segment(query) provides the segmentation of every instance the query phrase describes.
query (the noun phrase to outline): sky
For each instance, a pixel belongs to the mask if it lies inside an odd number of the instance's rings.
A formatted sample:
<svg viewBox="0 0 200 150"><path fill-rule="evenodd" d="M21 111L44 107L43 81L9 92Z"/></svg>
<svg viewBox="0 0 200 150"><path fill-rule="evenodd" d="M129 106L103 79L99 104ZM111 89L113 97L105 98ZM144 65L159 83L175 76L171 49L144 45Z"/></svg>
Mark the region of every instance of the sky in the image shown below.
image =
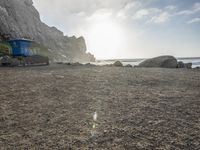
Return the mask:
<svg viewBox="0 0 200 150"><path fill-rule="evenodd" d="M200 57L200 0L34 0L34 5L39 12L41 17L41 20L50 26L54 26L63 31L66 36L84 36L87 46L87 51L93 53L97 59L138 58L147 58L162 55L172 55L178 57Z"/></svg>

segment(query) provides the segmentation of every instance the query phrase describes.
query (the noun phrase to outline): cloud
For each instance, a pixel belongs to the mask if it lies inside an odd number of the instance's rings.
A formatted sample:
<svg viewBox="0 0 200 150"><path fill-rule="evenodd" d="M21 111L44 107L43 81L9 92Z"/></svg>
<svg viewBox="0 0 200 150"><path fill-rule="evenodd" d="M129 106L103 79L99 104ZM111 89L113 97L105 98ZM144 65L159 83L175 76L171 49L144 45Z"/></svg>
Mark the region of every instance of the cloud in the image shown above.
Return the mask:
<svg viewBox="0 0 200 150"><path fill-rule="evenodd" d="M135 15L134 17L133 15L133 19L140 19L144 18L144 17L149 15L150 13L151 12L147 9L142 9L138 11L137 11Z"/></svg>
<svg viewBox="0 0 200 150"><path fill-rule="evenodd" d="M174 16L167 11L164 11L160 9L156 8L145 8L147 9L142 9L138 10L132 18L134 20L143 20L147 23L161 24L166 22L170 20L170 17Z"/></svg>
<svg viewBox="0 0 200 150"><path fill-rule="evenodd" d="M200 23L200 18L193 18L192 20L188 21L188 24L199 23Z"/></svg>
<svg viewBox="0 0 200 150"><path fill-rule="evenodd" d="M142 6L141 2L137 1L132 1L128 3L123 7L119 10L118 11L116 16L118 17L116 18L124 19L122 20L129 18L132 14L133 13Z"/></svg>
<svg viewBox="0 0 200 150"><path fill-rule="evenodd" d="M85 12L82 11L75 14L79 17L85 17L86 16Z"/></svg>
<svg viewBox="0 0 200 150"><path fill-rule="evenodd" d="M133 19L137 20L138 19L144 19L148 17L150 17L156 14L156 13L160 13L162 11L160 9L156 8L145 8L147 9L142 9L138 10L132 18Z"/></svg>
<svg viewBox="0 0 200 150"><path fill-rule="evenodd" d="M176 14L179 15L190 15L196 13L194 11L190 10L182 10L184 11L180 11Z"/></svg>
<svg viewBox="0 0 200 150"><path fill-rule="evenodd" d="M162 12L162 13L156 16L153 16L151 20L151 22L158 24L163 23L164 23L170 20L171 15L167 12Z"/></svg>
<svg viewBox="0 0 200 150"><path fill-rule="evenodd" d="M177 7L173 5L169 5L165 7L165 9L170 10L175 10Z"/></svg>
<svg viewBox="0 0 200 150"><path fill-rule="evenodd" d="M132 9L140 7L142 5L141 2L137 1L134 1L127 3L124 8L125 11L132 10Z"/></svg>
<svg viewBox="0 0 200 150"><path fill-rule="evenodd" d="M102 20L109 19L112 15L113 11L112 13L112 10L106 9L99 9L97 10L90 16L85 19L90 20L94 20L92 21L97 20Z"/></svg>
<svg viewBox="0 0 200 150"><path fill-rule="evenodd" d="M116 11L122 8L128 4L133 1L138 1L136 0L117 0L117 3L116 0L108 0L104 1L100 0L51 0L51 2L48 1L50 0L41 0L43 1L36 0L32 0L34 1L34 5L40 10L42 14L45 14L45 16L50 16L50 14L62 15L65 14L65 16L81 12L84 12L85 14L90 16L92 14L97 10L100 9L109 9L111 8Z"/></svg>
<svg viewBox="0 0 200 150"><path fill-rule="evenodd" d="M117 14L116 17L123 20L127 19L128 17L126 13L124 11L120 10Z"/></svg>
<svg viewBox="0 0 200 150"><path fill-rule="evenodd" d="M192 8L188 9L189 10L184 10L177 12L177 15L190 15L200 12L200 3L195 3Z"/></svg>
<svg viewBox="0 0 200 150"><path fill-rule="evenodd" d="M193 7L193 8L195 12L199 12L200 10L200 3L195 3Z"/></svg>

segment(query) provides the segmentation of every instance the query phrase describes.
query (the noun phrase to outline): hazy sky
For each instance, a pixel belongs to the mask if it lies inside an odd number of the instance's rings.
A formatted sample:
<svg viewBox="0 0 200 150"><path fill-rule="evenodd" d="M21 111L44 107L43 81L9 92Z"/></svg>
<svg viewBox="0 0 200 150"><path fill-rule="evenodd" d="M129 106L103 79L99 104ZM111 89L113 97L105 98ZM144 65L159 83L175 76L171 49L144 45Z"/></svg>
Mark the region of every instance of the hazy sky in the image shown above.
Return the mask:
<svg viewBox="0 0 200 150"><path fill-rule="evenodd" d="M88 51L94 54L98 59L121 58L138 58L152 57L165 54L173 55L178 57L193 56L200 56L200 0L33 0L35 6L40 13L42 21L51 26L55 26L64 32L64 34L70 36L74 35L79 36L84 35L86 42Z"/></svg>

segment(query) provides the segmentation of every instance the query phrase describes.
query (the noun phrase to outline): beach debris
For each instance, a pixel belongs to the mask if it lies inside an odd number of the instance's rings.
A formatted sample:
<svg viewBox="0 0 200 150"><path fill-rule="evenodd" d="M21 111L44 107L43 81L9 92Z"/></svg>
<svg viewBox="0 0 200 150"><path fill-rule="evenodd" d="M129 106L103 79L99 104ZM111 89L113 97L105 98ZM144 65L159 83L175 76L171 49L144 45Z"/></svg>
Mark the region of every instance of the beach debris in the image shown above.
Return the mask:
<svg viewBox="0 0 200 150"><path fill-rule="evenodd" d="M156 58L147 59L140 63L139 66L140 67L151 67L166 68L177 68L177 60L176 58L172 56L164 55L165 56L154 57Z"/></svg>
<svg viewBox="0 0 200 150"><path fill-rule="evenodd" d="M113 65L117 67L122 67L123 65L120 61L116 61L116 63L115 61Z"/></svg>

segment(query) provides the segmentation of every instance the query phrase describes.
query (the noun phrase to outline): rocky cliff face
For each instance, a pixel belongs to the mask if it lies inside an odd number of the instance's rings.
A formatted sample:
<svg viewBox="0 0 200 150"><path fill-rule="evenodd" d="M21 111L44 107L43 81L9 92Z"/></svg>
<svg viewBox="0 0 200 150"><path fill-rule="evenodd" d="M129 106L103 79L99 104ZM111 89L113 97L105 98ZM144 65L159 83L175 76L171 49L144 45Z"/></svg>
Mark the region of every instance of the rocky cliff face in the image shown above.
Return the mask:
<svg viewBox="0 0 200 150"><path fill-rule="evenodd" d="M59 31L56 27L50 27L44 23L40 20L40 16L37 10L34 8L32 0L0 0L0 35L8 34L12 38L27 38L32 39L38 43L48 48L48 50L51 54L52 60L61 61L93 61L95 60L94 56L86 52L86 46L84 38L82 37L77 38L73 36L73 37L64 36L63 32Z"/></svg>

